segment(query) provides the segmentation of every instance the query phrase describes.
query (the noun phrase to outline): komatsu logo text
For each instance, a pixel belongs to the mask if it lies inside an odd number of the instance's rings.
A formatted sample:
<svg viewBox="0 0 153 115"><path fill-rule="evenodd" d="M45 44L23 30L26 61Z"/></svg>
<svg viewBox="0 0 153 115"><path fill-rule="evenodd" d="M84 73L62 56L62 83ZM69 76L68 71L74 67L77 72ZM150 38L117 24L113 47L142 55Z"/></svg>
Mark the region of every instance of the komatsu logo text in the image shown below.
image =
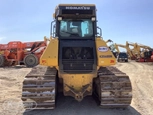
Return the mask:
<svg viewBox="0 0 153 115"><path fill-rule="evenodd" d="M66 9L74 9L85 10L89 10L91 8L89 7L83 7L85 6L79 7L75 7L69 6L71 7L66 7Z"/></svg>

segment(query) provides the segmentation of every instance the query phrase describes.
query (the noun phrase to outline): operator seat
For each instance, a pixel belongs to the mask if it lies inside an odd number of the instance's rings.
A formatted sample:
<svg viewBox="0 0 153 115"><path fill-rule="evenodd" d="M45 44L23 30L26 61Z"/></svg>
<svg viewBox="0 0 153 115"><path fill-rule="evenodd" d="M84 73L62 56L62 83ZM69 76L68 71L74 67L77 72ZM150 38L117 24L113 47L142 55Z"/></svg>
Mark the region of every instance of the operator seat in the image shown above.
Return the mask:
<svg viewBox="0 0 153 115"><path fill-rule="evenodd" d="M77 27L73 27L72 29L71 27L71 33L73 33L69 36L74 37L79 37L80 35L79 31Z"/></svg>
<svg viewBox="0 0 153 115"><path fill-rule="evenodd" d="M73 28L72 29L72 33L78 33L78 31L77 27Z"/></svg>

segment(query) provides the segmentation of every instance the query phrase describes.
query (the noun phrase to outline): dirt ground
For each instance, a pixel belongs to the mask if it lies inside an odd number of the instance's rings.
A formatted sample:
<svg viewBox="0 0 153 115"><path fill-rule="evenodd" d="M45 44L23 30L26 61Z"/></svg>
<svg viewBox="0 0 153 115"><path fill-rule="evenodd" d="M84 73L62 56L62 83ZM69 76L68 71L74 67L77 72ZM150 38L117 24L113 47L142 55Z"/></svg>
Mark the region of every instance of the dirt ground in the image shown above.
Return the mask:
<svg viewBox="0 0 153 115"><path fill-rule="evenodd" d="M78 102L76 101L71 97L65 97L62 95L58 96L57 106L55 110L36 110L30 111L28 112L24 110L21 99L22 84L24 77L31 69L29 68L0 68L0 115L87 115L139 115L153 115L153 67L153 63L139 63L132 61L127 62L129 63L119 63L115 66L118 68L122 71L129 75L132 83L133 91L133 98L131 106L124 110L122 109L102 109L98 107L94 99L90 96L85 98L82 102Z"/></svg>

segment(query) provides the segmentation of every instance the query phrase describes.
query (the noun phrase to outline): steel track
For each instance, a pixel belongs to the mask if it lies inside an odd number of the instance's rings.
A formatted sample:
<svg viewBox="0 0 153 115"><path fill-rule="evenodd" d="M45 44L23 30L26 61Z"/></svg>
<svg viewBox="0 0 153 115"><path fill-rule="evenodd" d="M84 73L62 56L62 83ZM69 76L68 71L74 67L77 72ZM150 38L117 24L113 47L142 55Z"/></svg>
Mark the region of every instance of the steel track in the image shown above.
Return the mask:
<svg viewBox="0 0 153 115"><path fill-rule="evenodd" d="M25 109L53 109L55 108L55 104L56 88L56 73L57 73L56 69L55 69L48 67L38 65L31 70L29 74L25 76L25 78L23 82L22 94L22 98ZM28 103L31 101L31 104Z"/></svg>
<svg viewBox="0 0 153 115"><path fill-rule="evenodd" d="M132 97L132 88L131 83L129 77L124 73L119 70L115 67L101 67L99 70L98 75L99 75L98 79L99 79L98 89L98 93L100 102L100 106L103 108L124 108L128 107L131 103Z"/></svg>

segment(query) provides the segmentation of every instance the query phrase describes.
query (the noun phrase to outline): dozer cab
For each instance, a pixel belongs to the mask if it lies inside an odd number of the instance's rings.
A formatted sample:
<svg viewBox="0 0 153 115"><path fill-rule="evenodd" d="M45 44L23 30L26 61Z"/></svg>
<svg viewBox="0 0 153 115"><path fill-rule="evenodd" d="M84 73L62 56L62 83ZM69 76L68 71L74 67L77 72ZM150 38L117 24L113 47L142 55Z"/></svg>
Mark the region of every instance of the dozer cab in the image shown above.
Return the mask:
<svg viewBox="0 0 153 115"><path fill-rule="evenodd" d="M132 98L132 89L130 80L129 76L119 70L112 65L116 65L116 60L113 54L110 50L106 43L103 39L101 35L101 29L97 25L96 6L92 4L60 4L55 8L54 20L51 24L51 32L50 41L42 55L40 59L40 65L35 67L25 76L25 80L23 82L23 86L22 99L25 106L28 99L37 103L36 109L54 109L56 105L55 104L57 100L56 96L59 92L63 92L64 96L71 96L78 101L82 101L86 96L93 95L97 98L100 106L106 108L114 108L118 107L120 108L129 106L131 102ZM24 107L28 110L28 105Z"/></svg>

